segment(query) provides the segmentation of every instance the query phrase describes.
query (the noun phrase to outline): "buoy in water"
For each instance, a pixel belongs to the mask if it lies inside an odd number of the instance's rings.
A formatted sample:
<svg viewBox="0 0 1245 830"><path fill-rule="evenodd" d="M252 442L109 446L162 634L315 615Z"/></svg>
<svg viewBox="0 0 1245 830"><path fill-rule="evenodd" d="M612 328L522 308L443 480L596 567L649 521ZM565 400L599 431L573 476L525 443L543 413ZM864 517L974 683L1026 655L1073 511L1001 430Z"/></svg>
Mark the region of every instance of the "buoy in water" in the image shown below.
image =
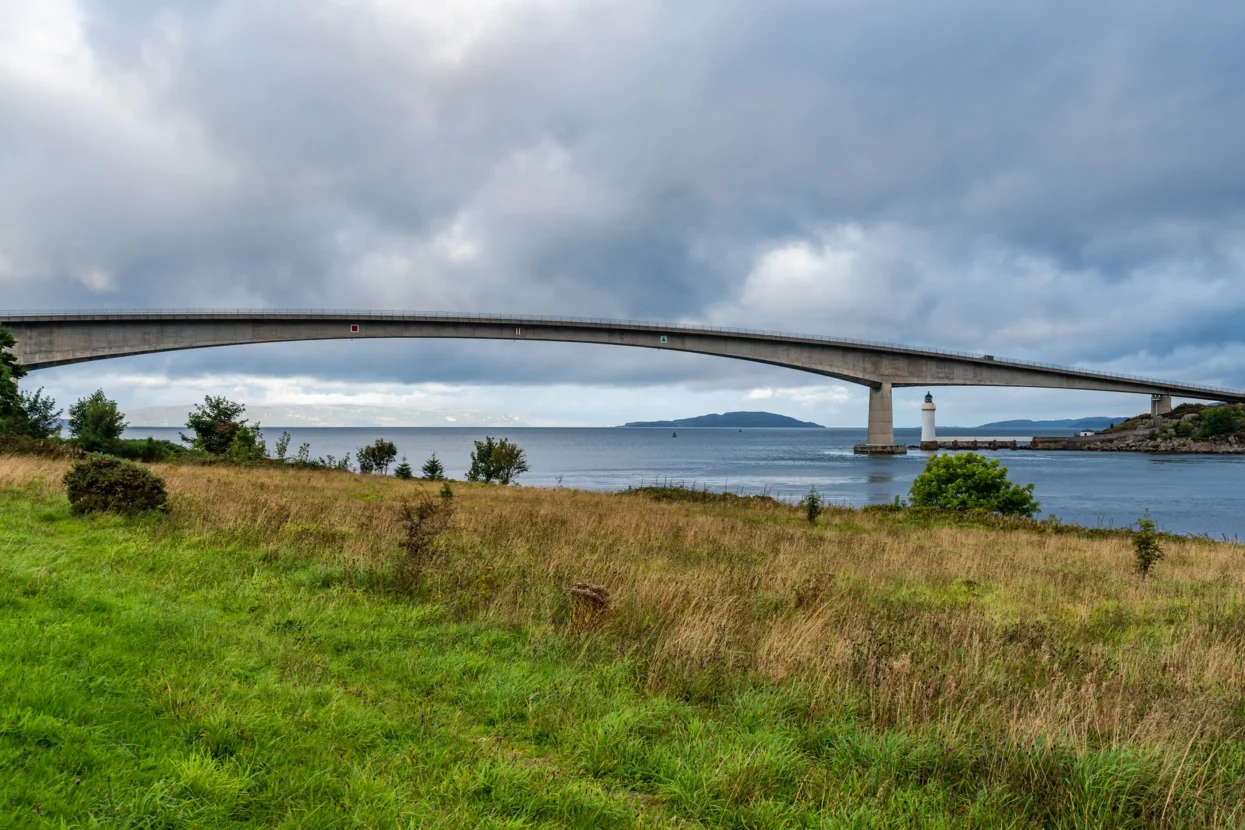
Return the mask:
<svg viewBox="0 0 1245 830"><path fill-rule="evenodd" d="M672 434L672 438L677 438L677 432L673 432Z"/></svg>

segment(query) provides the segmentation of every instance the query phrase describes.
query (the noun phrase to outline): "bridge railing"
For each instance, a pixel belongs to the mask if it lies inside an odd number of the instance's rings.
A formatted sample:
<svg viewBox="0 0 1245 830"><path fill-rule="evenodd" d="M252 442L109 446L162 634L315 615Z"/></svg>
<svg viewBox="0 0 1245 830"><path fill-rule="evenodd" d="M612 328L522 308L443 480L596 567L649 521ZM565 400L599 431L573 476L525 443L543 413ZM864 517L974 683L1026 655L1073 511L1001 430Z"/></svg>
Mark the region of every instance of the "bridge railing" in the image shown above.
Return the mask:
<svg viewBox="0 0 1245 830"><path fill-rule="evenodd" d="M752 336L795 341L799 340L896 350L939 357L959 357L1011 367L1044 369L1135 382L1161 387L1223 393L1235 396L1245 396L1245 390L1198 384L1177 384L1161 379L1058 364L1022 360L954 350L928 348L889 342L683 322L679 323L610 318L538 315L495 314L472 312L450 312L380 311L372 309L279 309L269 308L247 309L162 308L126 310L93 310L89 309L0 311L0 320L23 317L86 317L98 319L148 317L270 317L274 318L307 317L406 320L416 319L469 320L527 324L559 324L626 327L675 332L688 331Z"/></svg>

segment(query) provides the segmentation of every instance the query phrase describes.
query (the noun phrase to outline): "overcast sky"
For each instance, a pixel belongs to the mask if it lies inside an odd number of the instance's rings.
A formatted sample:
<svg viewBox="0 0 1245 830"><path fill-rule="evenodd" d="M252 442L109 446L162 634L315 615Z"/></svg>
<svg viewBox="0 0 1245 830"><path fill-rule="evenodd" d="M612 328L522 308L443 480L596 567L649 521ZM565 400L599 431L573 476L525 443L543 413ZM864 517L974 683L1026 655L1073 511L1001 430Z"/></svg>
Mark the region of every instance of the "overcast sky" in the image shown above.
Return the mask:
<svg viewBox="0 0 1245 830"><path fill-rule="evenodd" d="M1209 2L678 0L357 0L12 0L0 3L0 308L323 307L531 313L692 321L885 340L1245 388L1245 3ZM577 345L396 341L272 345L156 355L39 372L29 379L67 402L101 384L126 407L184 403L221 391L258 403L344 402L508 412L535 423L605 423L762 407L831 425L864 426L865 390L800 373L715 358ZM970 424L995 418L1137 413L1149 406L1142 397L973 388L937 391L942 422ZM921 389L898 393L897 422L915 424Z"/></svg>

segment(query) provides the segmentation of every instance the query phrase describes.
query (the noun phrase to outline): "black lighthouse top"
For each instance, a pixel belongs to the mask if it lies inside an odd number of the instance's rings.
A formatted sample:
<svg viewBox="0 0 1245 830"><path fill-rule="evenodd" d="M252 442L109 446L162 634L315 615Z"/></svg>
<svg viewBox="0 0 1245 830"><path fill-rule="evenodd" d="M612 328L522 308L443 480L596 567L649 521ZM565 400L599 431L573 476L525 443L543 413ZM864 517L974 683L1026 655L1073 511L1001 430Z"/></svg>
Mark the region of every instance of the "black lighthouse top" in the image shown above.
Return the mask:
<svg viewBox="0 0 1245 830"><path fill-rule="evenodd" d="M926 396L925 397L925 402L928 403L932 403L932 394L927 392Z"/></svg>

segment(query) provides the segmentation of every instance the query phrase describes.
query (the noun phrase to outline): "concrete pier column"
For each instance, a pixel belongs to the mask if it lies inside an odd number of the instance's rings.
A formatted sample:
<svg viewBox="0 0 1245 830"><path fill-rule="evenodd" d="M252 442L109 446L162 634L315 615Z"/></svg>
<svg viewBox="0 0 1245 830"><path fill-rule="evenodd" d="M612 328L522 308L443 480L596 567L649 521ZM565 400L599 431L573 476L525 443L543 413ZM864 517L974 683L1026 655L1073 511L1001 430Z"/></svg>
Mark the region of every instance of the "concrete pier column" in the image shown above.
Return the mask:
<svg viewBox="0 0 1245 830"><path fill-rule="evenodd" d="M1170 395L1156 394L1152 394L1151 399L1151 413L1153 417L1170 414L1172 410L1172 400Z"/></svg>
<svg viewBox="0 0 1245 830"><path fill-rule="evenodd" d="M861 454L880 455L897 455L906 454L908 448L894 444L892 389L891 383L883 382L877 387L870 387L867 439L867 444L854 446L854 452Z"/></svg>
<svg viewBox="0 0 1245 830"><path fill-rule="evenodd" d="M880 383L875 387L869 387L869 432L868 443L854 445L852 452L864 455L908 455L908 448L895 443L895 418L894 409L890 396L890 383Z"/></svg>
<svg viewBox="0 0 1245 830"><path fill-rule="evenodd" d="M894 444L892 385L884 382L877 388L870 388L868 418L867 444L871 446L889 446Z"/></svg>

